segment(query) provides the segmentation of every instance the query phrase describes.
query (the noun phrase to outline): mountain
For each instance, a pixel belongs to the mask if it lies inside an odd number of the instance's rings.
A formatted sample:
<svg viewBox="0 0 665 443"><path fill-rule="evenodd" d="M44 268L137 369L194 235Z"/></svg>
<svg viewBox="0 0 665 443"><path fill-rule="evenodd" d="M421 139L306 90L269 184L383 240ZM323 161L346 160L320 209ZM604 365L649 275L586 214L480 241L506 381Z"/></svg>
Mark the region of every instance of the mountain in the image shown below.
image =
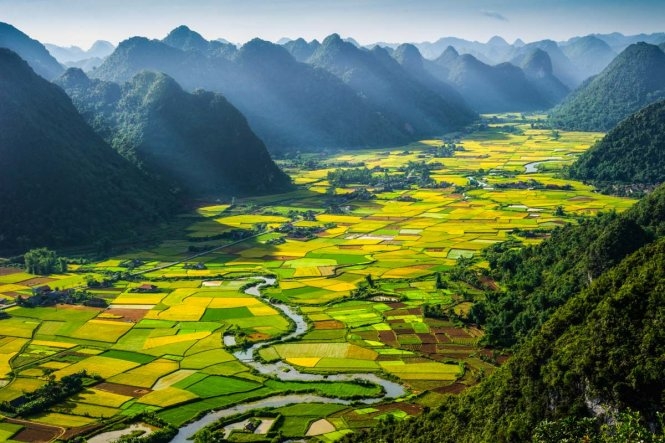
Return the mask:
<svg viewBox="0 0 665 443"><path fill-rule="evenodd" d="M85 72L89 72L95 69L101 65L104 60L100 58L95 57L89 58L74 62L69 62L65 65L70 68L79 68Z"/></svg>
<svg viewBox="0 0 665 443"><path fill-rule="evenodd" d="M0 22L0 48L7 48L15 52L29 64L36 73L49 80L61 75L64 69L40 42L31 38L11 25Z"/></svg>
<svg viewBox="0 0 665 443"><path fill-rule="evenodd" d="M80 62L90 59L102 59L111 54L115 48L109 41L98 40L86 51L77 46L63 47L57 45L49 44L44 45L51 55L60 63L65 64Z"/></svg>
<svg viewBox="0 0 665 443"><path fill-rule="evenodd" d="M38 76L16 53L4 48L0 50L0 168L0 186L2 190L0 228L0 250L22 249L40 245L57 246L97 241L104 238L116 236L130 237L139 225L157 222L169 211L172 197L148 180L141 172L104 142L85 122L62 89Z"/></svg>
<svg viewBox="0 0 665 443"><path fill-rule="evenodd" d="M193 50L203 52L207 52L213 42L209 42L203 38L200 34L183 25L172 30L162 41L166 44L170 46L184 51Z"/></svg>
<svg viewBox="0 0 665 443"><path fill-rule="evenodd" d="M270 134L268 146L299 146L309 148L323 146L337 147L376 146L398 143L411 139L411 135L403 127L395 125L385 116L381 109L374 108L371 103L329 72L306 64L297 62L285 48L259 39L255 39L243 45L234 61L239 73L234 86L225 92L231 101L245 110L253 126L260 133Z"/></svg>
<svg viewBox="0 0 665 443"><path fill-rule="evenodd" d="M197 51L201 53L207 53L212 56L219 55L225 57L229 57L233 55L237 52L236 46L222 39L207 41L198 33L183 25L176 28L169 33L162 41L164 43L174 48L187 52Z"/></svg>
<svg viewBox="0 0 665 443"><path fill-rule="evenodd" d="M611 129L620 121L641 108L665 97L665 54L659 47L645 43L638 43L630 46L617 56L608 67L595 77L588 80L561 103L551 114L552 125L563 129L593 131L606 131Z"/></svg>
<svg viewBox="0 0 665 443"><path fill-rule="evenodd" d="M608 44L614 52L619 53L626 49L629 46L636 43L643 42L657 45L665 41L665 33L661 32L659 33L630 35L628 36L627 36L617 32L609 34L593 34L593 36L602 40Z"/></svg>
<svg viewBox="0 0 665 443"><path fill-rule="evenodd" d="M111 54L114 51L115 47L112 43L102 40L96 40L86 53L88 57L104 58Z"/></svg>
<svg viewBox="0 0 665 443"><path fill-rule="evenodd" d="M317 40L313 40L309 43L301 38L297 38L299 39L289 41L283 44L282 44L297 61L302 62L306 62L314 53L318 48L320 44Z"/></svg>
<svg viewBox="0 0 665 443"><path fill-rule="evenodd" d="M53 57L59 62L63 64L69 62L82 60L86 58L86 52L78 46L74 46L64 47L52 44L45 43L44 46Z"/></svg>
<svg viewBox="0 0 665 443"><path fill-rule="evenodd" d="M450 85L436 78L427 70L426 66L432 64L432 62L422 57L419 50L413 44L402 44L397 47L391 55L402 67L410 76L448 101L454 104L461 109L465 109L467 106L461 95Z"/></svg>
<svg viewBox="0 0 665 443"><path fill-rule="evenodd" d="M251 40L232 54L215 51L202 52L192 50L184 51L156 40L135 37L121 43L118 47L92 75L105 81L126 82L143 69L166 73L189 91L199 88L222 93L246 116L251 126L271 150L298 149L312 149L322 147L359 147L392 145L410 141L412 137L404 128L395 126L363 98L333 75L321 69L299 62L283 47L258 39Z"/></svg>
<svg viewBox="0 0 665 443"><path fill-rule="evenodd" d="M458 52L462 54L471 54L476 58L487 64L494 64L506 61L509 54L512 54L512 48L498 45L489 46L483 43L475 41L469 41L464 39L453 37L443 37L434 42L423 42L414 44L423 55L427 59L433 60L440 56L448 47L452 47Z"/></svg>
<svg viewBox="0 0 665 443"><path fill-rule="evenodd" d="M459 55L455 48L449 47L434 62L426 65L427 70L438 79L454 86L470 106L477 112L486 113L516 111L527 111L547 109L551 106L550 102L540 94L527 78L521 69L509 63L504 63L491 67L469 54Z"/></svg>
<svg viewBox="0 0 665 443"><path fill-rule="evenodd" d="M371 50L361 49L350 43L342 40L336 33L325 39L309 60L312 65L327 70L339 78L359 95L364 97L385 115L395 127L405 128L407 132L416 137L430 136L453 130L472 121L474 117L472 112L462 104L458 95L451 91L446 95L436 94L425 86L411 78L407 72L395 61L385 49L376 46Z"/></svg>
<svg viewBox="0 0 665 443"><path fill-rule="evenodd" d="M188 94L168 75L145 72L139 73L130 81L122 85L90 79L80 70L70 69L57 81L73 99L80 112L98 133L102 134L110 145L153 177L176 189L184 189L190 196L205 197L224 195L253 194L283 191L289 188L290 180L272 161L262 141L252 131L243 115L221 95L200 90Z"/></svg>
<svg viewBox="0 0 665 443"><path fill-rule="evenodd" d="M93 76L107 81L120 82L127 81L140 71L146 70L163 72L174 76L170 73L185 71L188 66L188 57L186 53L178 49L156 40L151 40L141 37L133 37L120 43L116 49L95 72ZM196 54L191 57L192 61L200 60L200 55ZM180 82L185 86L189 83Z"/></svg>
<svg viewBox="0 0 665 443"><path fill-rule="evenodd" d="M605 214L598 222L592 219L581 225L564 228L570 236L558 235L531 250L536 259L544 248L561 251L567 250L585 256L601 253L616 257L617 261L607 264L600 274L558 308L515 352L508 362L476 386L457 396L449 395L437 409L410 420L389 420L370 431L347 436L344 442L488 442L584 442L656 441L647 429L658 429L658 413L665 405L665 366L661 358L665 351L665 301L662 296L665 284L665 188L661 187L621 216ZM552 259L545 273L555 281L561 275L558 266L573 257L545 256ZM636 242L630 237L617 237L617 226L643 233L641 241ZM499 261L508 269L516 252L507 247ZM579 238L591 238L592 243L580 246L573 243ZM630 418L620 414L626 411L634 411ZM565 277L558 286L566 286L569 280ZM511 276L506 283L519 284Z"/></svg>
<svg viewBox="0 0 665 443"><path fill-rule="evenodd" d="M570 168L570 175L574 178L591 181L595 183L648 184L656 184L665 182L665 100L648 106L622 121L599 142L583 154Z"/></svg>
<svg viewBox="0 0 665 443"><path fill-rule="evenodd" d="M522 64L524 59L530 55L534 49L539 49L547 53L551 61L552 67L552 74L570 89L578 87L587 77L564 53L556 42L549 40L543 40L527 44L519 48L516 48L510 62L518 66Z"/></svg>
<svg viewBox="0 0 665 443"><path fill-rule="evenodd" d="M520 66L527 78L535 88L548 102L552 106L558 104L570 91L553 73L552 63L548 53L539 48L534 48L524 57Z"/></svg>
<svg viewBox="0 0 665 443"><path fill-rule="evenodd" d="M564 53L579 70L584 77L587 78L600 73L604 68L608 66L617 55L606 42L594 36L590 35L573 40L562 47Z"/></svg>

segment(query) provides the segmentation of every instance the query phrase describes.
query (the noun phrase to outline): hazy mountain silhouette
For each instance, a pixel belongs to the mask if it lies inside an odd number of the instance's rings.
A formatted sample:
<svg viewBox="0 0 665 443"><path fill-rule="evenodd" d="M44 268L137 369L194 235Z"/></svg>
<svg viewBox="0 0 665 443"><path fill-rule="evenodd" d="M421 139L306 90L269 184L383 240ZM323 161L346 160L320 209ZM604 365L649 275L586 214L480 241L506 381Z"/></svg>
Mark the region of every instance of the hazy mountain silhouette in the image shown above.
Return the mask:
<svg viewBox="0 0 665 443"><path fill-rule="evenodd" d="M564 53L577 67L586 78L600 73L617 55L605 41L593 36L586 36L576 39L562 47Z"/></svg>
<svg viewBox="0 0 665 443"><path fill-rule="evenodd" d="M98 40L86 51L77 46L64 47L46 43L44 45L51 55L59 62L66 65L91 59L103 59L112 53L115 48L115 46L108 41Z"/></svg>
<svg viewBox="0 0 665 443"><path fill-rule="evenodd" d="M525 111L550 108L551 103L537 91L527 78L521 69L509 63L504 63L494 66L490 66L480 61L470 54L459 55L454 48L449 47L432 63L425 65L430 73L440 80L453 84L474 110L485 113L492 112Z"/></svg>
<svg viewBox="0 0 665 443"><path fill-rule="evenodd" d="M308 61L313 65L327 70L335 75L360 95L365 97L379 109L395 126L404 128L415 136L433 135L455 129L473 120L473 113L463 105L457 94L452 91L441 90L435 93L420 82L414 80L385 49L376 46L371 50L361 49L348 42L343 41L336 33L327 37Z"/></svg>
<svg viewBox="0 0 665 443"><path fill-rule="evenodd" d="M570 89L566 86L554 75L551 60L547 52L537 48L533 48L522 60L521 67L527 78L540 94L540 95L546 99L551 106L558 104L562 99L568 95Z"/></svg>
<svg viewBox="0 0 665 443"><path fill-rule="evenodd" d="M309 43L301 38L297 38L299 39L289 41L282 44L293 56L297 61L302 62L306 62L314 53L318 48L320 44L317 40L313 40Z"/></svg>
<svg viewBox="0 0 665 443"><path fill-rule="evenodd" d="M168 74L188 90L201 88L222 93L246 115L252 127L271 149L287 149L292 148L377 146L402 143L413 139L413 133L403 126L403 122L396 123L385 116L390 113L363 97L339 79L324 70L297 61L284 47L258 39L252 40L233 53L216 51L184 50L170 46L159 41L135 37L121 43L113 54L91 75L106 81L125 82L144 69ZM188 37L182 35L182 28L178 28L178 39L168 39L174 44L182 45L187 41L202 49L200 40L194 36Z"/></svg>

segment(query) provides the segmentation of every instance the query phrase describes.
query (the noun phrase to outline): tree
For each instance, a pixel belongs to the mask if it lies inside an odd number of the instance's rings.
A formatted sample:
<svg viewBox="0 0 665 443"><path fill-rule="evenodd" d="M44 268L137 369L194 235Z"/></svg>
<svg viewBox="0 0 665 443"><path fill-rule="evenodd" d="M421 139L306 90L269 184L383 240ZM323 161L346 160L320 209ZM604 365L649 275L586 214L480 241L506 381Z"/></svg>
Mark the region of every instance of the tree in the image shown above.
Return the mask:
<svg viewBox="0 0 665 443"><path fill-rule="evenodd" d="M437 272L436 275L435 289L445 289L448 287L447 283L443 280L440 272Z"/></svg>
<svg viewBox="0 0 665 443"><path fill-rule="evenodd" d="M45 275L57 272L66 272L67 268L67 263L66 259L57 257L55 252L46 248L37 248L29 251L24 254L24 259L26 270L30 273L34 274Z"/></svg>

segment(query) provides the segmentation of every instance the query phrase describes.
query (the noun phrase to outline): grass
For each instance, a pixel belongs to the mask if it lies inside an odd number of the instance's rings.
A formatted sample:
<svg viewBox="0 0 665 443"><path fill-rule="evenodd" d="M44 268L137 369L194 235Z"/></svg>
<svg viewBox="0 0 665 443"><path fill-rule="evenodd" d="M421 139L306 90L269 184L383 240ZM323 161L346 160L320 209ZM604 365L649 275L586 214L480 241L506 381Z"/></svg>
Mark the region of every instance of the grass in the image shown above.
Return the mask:
<svg viewBox="0 0 665 443"><path fill-rule="evenodd" d="M258 383L232 377L214 376L210 376L198 383L192 385L187 388L189 391L203 398L215 397L218 396L250 391L258 388L262 385Z"/></svg>
<svg viewBox="0 0 665 443"><path fill-rule="evenodd" d="M343 410L348 407L344 405L321 403L300 403L298 404L290 405L274 409L274 412L276 412L286 416L302 416L323 417L327 417L327 416Z"/></svg>
<svg viewBox="0 0 665 443"><path fill-rule="evenodd" d="M138 401L138 403L155 406L163 408L172 406L190 401L199 397L195 394L189 391L172 387L166 387L166 388L154 391L142 397Z"/></svg>
<svg viewBox="0 0 665 443"><path fill-rule="evenodd" d="M70 365L63 369L59 370L54 373L55 377L59 380L64 376L73 374L83 370L87 371L90 375L98 375L106 379L139 366L139 363L113 358L109 358L101 356L93 356L81 361Z"/></svg>
<svg viewBox="0 0 665 443"><path fill-rule="evenodd" d="M147 364L155 360L155 357L148 355L125 351L113 350L109 350L102 354L102 357L118 359L136 363L143 365Z"/></svg>
<svg viewBox="0 0 665 443"><path fill-rule="evenodd" d="M180 367L184 369L200 369L219 363L233 361L234 357L227 352L221 349L211 349L213 350L204 351L193 355L187 356L180 362Z"/></svg>
<svg viewBox="0 0 665 443"><path fill-rule="evenodd" d="M79 403L85 403L95 405L102 405L114 408L118 408L133 398L131 397L110 392L94 389L88 389L82 393L75 396L72 400Z"/></svg>
<svg viewBox="0 0 665 443"><path fill-rule="evenodd" d="M286 416L280 427L281 433L286 437L303 437L309 428L310 420L304 420L303 417L292 417Z"/></svg>
<svg viewBox="0 0 665 443"><path fill-rule="evenodd" d="M330 359L345 359L350 358L357 359L374 360L378 355L372 350L346 343L293 343L291 344L280 344L273 346L277 353L283 358L291 358L314 357Z"/></svg>
<svg viewBox="0 0 665 443"><path fill-rule="evenodd" d="M122 322L107 320L98 320L94 319L87 322L71 333L71 337L80 339L101 341L111 343L115 343L118 339L132 328L132 324Z"/></svg>
<svg viewBox="0 0 665 443"><path fill-rule="evenodd" d="M179 369L178 363L167 359L159 359L117 375L108 380L112 382L122 384L132 385L147 388L152 387L158 379Z"/></svg>
<svg viewBox="0 0 665 443"><path fill-rule="evenodd" d="M254 315L245 305L240 307L230 308L212 308L206 309L204 315L203 313L202 321L220 321L232 319L237 319L253 317Z"/></svg>
<svg viewBox="0 0 665 443"><path fill-rule="evenodd" d="M6 336L24 338L32 338L33 332L39 325L39 321L23 318L13 317L0 320L0 330L2 331L2 335Z"/></svg>
<svg viewBox="0 0 665 443"><path fill-rule="evenodd" d="M16 424L8 423L4 422L0 422L0 441L7 441L22 429L23 429L23 426Z"/></svg>
<svg viewBox="0 0 665 443"><path fill-rule="evenodd" d="M381 392L380 387L376 385L364 385L348 382L289 382L273 380L268 380L263 384L267 387L282 391L287 391L300 392L313 390L322 395L341 398L348 398L358 396L375 396Z"/></svg>
<svg viewBox="0 0 665 443"><path fill-rule="evenodd" d="M96 419L88 417L79 416L60 413L53 412L51 413L47 413L39 414L31 418L31 420L40 423L67 428L75 428L85 426L96 422Z"/></svg>

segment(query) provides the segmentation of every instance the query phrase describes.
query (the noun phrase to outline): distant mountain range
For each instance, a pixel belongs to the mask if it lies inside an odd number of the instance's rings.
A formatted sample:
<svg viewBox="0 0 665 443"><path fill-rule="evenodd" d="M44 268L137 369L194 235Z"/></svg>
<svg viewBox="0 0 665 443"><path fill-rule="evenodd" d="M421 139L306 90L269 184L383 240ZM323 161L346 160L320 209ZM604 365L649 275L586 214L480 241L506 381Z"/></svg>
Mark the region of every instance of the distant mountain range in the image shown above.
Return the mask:
<svg viewBox="0 0 665 443"><path fill-rule="evenodd" d="M0 48L0 156L0 187L2 194L0 201L0 250L23 249L37 245L59 246L65 244L92 242L122 233L126 239L139 226L158 221L170 211L173 201L172 196L157 186L129 162L109 146L85 122L62 89L35 74L28 64L15 53L5 48Z"/></svg>
<svg viewBox="0 0 665 443"><path fill-rule="evenodd" d="M175 190L182 190L189 196L210 197L253 194L286 191L290 185L290 180L272 161L263 143L250 129L245 118L222 95L200 90L190 94L184 91L172 78L160 73L141 72L126 83L119 85L115 83L89 79L80 69L69 69L57 82L72 98L79 111L90 125L116 150L155 179Z"/></svg>
<svg viewBox="0 0 665 443"><path fill-rule="evenodd" d="M320 147L361 147L397 144L459 128L473 119L473 114L461 103L447 105L441 97L410 79L396 63L391 67L393 75L402 75L401 80L420 91L420 96L413 97L398 89L407 85L398 85L399 79L393 77L393 89L385 89L385 96L365 94L321 67L298 62L284 47L257 38L239 48L218 42L209 42L193 31L180 26L162 41L152 40L137 37L122 42L111 56L91 75L105 81L125 82L142 70L162 71L172 77L188 90L201 88L222 93L246 115L252 127L272 150ZM379 60L372 59L372 69L385 69ZM398 104L408 102L406 109L399 109ZM449 111L439 109L438 105L447 106Z"/></svg>
<svg viewBox="0 0 665 443"><path fill-rule="evenodd" d="M565 84L570 88L575 88L585 79L602 71L615 56L632 44L642 42L653 44L661 44L665 42L665 33L641 34L628 36L618 33L610 34L596 34L580 37L575 37L565 41L555 42L551 40L546 40L525 44L522 40L518 39L511 44L496 35L486 42L471 41L454 37L445 37L433 42L413 43L427 59L433 60L439 57L449 46L454 48L459 54L469 54L486 64L494 65L506 62L514 62L530 49L538 48L546 51L551 59L553 67L553 73ZM375 44L386 47L397 48L401 43L388 43L382 42Z"/></svg>
<svg viewBox="0 0 665 443"><path fill-rule="evenodd" d="M390 120L393 126L402 128L414 135L422 135L442 133L456 129L472 121L475 117L474 112L465 105L461 96L453 89L442 84L438 87L418 81L382 48L376 47L371 50L361 49L349 42L343 41L336 33L325 39L308 60L309 64L332 73L350 87L361 97L365 97Z"/></svg>
<svg viewBox="0 0 665 443"><path fill-rule="evenodd" d="M97 40L88 50L84 50L77 46L64 47L46 43L44 45L51 55L62 64L66 64L74 62L79 62L88 59L94 58L103 59L112 53L116 46L107 41Z"/></svg>
<svg viewBox="0 0 665 443"><path fill-rule="evenodd" d="M517 40L511 44L497 36L484 43L444 37L436 42L365 48L353 40L331 35L322 42L283 39L281 46L257 38L238 48L222 39L209 41L185 26L178 26L161 41L135 37L124 41L109 55L112 45L99 41L88 52L76 47L65 48L49 45L51 51L70 66L79 67L96 79L124 84L143 70L166 73L188 91L203 89L221 93L246 116L251 126L271 150L371 147L400 144L457 130L474 120L476 113L542 111L557 105L586 79L606 68L618 51L638 38L665 45L665 34L626 36L619 34L591 35L558 42L549 40L527 43ZM0 26L0 43L19 52L42 76L52 79L62 74L63 68L42 45L9 25ZM609 126L593 127L605 131Z"/></svg>
<svg viewBox="0 0 665 443"><path fill-rule="evenodd" d="M116 47L108 41L98 40L86 51L77 46L63 47L47 43L44 45L51 55L60 63L68 67L74 67L82 69L87 72L97 67L102 63L104 58L111 54Z"/></svg>
<svg viewBox="0 0 665 443"><path fill-rule="evenodd" d="M453 47L449 47L437 59L432 62L425 63L426 69L439 80L447 82L456 87L471 106L481 112L489 113L516 110L529 111L549 108L566 94L567 88L552 76L548 55L543 53L542 65L536 68L534 60L530 67L530 72L534 80L544 77L543 82L550 82L557 85L560 89L556 91L550 91L549 86L543 87L540 80L532 83L521 68L509 63L504 63L494 66L487 65L470 54L460 55ZM542 86L544 91L538 91Z"/></svg>
<svg viewBox="0 0 665 443"><path fill-rule="evenodd" d="M598 75L589 79L562 102L551 114L552 125L565 129L592 131L608 131L623 119L647 105L665 97L665 53L657 46L645 43L636 43L628 47L619 55Z"/></svg>

